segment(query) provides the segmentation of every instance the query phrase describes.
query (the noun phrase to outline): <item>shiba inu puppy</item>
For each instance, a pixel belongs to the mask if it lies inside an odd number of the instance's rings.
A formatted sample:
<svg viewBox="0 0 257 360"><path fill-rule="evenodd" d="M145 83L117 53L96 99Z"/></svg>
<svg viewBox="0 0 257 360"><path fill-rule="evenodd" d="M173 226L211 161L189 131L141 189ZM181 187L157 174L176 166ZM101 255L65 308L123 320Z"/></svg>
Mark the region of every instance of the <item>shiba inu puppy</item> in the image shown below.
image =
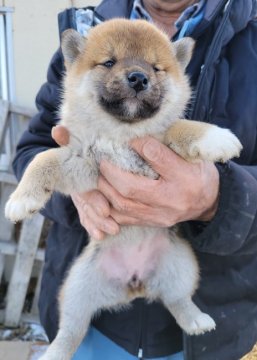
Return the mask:
<svg viewBox="0 0 257 360"><path fill-rule="evenodd" d="M41 153L31 162L15 192L11 196L6 206L6 216L13 221L21 220L42 208L55 190L68 195L74 192L82 192L96 188L100 161L104 158L126 170L155 179L157 175L129 146L129 140L146 135L154 136L189 161L205 160L214 161L225 161L240 154L241 144L229 130L219 128L213 125L183 119L183 113L191 94L188 80L184 71L190 60L194 44L193 40L186 38L171 44L168 37L153 25L141 20L133 21L116 19L100 24L91 30L87 38L83 38L75 31L69 30L63 34L62 47L67 72L64 83L63 101L60 112L61 122L70 132L70 143L66 146ZM127 305L137 297L144 297L150 301L159 300L166 306L186 334L198 335L215 328L215 322L208 314L204 314L191 300L199 280L197 261L189 244L177 235L175 229L123 226L119 234L107 237L105 241L91 240L88 246L74 263L61 289L59 298L60 320L58 335L42 359L47 360L70 360L86 333L90 322L95 313L102 309L117 308Z"/></svg>

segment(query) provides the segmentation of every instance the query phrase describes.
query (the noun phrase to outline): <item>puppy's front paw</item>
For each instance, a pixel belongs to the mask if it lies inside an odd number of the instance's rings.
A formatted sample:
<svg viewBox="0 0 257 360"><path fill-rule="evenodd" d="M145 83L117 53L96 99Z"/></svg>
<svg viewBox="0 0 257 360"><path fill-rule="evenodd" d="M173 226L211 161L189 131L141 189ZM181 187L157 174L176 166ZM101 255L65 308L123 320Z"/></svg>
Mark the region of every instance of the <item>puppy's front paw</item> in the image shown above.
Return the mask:
<svg viewBox="0 0 257 360"><path fill-rule="evenodd" d="M190 159L195 160L199 159L206 160L214 162L225 162L234 157L238 157L242 149L242 145L236 136L231 132L227 129L220 128L216 126L211 126L202 136L202 137L192 142L189 146L188 152Z"/></svg>
<svg viewBox="0 0 257 360"><path fill-rule="evenodd" d="M5 217L14 222L20 221L28 217L30 217L37 212L44 206L45 200L41 199L37 199L31 195L29 194L22 194L17 191L15 191L11 196L7 203L6 202L5 211Z"/></svg>

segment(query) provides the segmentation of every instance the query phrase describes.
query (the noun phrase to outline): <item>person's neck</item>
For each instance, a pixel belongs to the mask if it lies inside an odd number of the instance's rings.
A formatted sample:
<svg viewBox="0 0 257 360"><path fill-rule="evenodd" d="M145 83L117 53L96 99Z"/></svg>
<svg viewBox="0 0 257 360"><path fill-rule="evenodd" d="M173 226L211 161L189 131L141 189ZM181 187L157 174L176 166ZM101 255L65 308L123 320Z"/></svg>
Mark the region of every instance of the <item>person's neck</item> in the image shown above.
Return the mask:
<svg viewBox="0 0 257 360"><path fill-rule="evenodd" d="M176 30L175 23L178 18L185 9L192 4L196 2L195 0L183 0L175 2L170 2L159 0L160 1L148 0L142 0L144 7L151 17L156 25L167 33L170 38L175 34Z"/></svg>

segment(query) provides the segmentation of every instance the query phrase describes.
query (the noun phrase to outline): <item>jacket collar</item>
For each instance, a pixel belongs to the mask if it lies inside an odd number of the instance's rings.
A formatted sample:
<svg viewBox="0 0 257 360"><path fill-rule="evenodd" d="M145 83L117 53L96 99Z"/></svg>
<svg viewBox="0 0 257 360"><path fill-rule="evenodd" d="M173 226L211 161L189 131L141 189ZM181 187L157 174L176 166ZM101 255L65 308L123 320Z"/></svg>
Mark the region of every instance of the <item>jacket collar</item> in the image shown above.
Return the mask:
<svg viewBox="0 0 257 360"><path fill-rule="evenodd" d="M125 0L103 0L95 9L96 14L103 20L107 20L116 17L127 17L129 16L132 9L133 4L133 0L123 1Z"/></svg>
<svg viewBox="0 0 257 360"><path fill-rule="evenodd" d="M202 34L205 29L212 23L222 8L224 8L228 0L206 0L206 5L204 15L202 20L200 23L193 32L192 36L196 38L201 34Z"/></svg>

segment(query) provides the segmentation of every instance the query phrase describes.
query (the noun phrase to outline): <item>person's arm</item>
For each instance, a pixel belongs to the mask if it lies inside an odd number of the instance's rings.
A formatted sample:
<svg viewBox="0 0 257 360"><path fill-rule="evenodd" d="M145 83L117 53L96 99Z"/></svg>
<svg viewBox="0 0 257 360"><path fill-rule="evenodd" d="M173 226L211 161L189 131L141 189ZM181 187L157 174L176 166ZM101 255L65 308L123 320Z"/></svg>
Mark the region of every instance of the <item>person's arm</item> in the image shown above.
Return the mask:
<svg viewBox="0 0 257 360"><path fill-rule="evenodd" d="M60 104L61 94L61 83L64 70L63 58L60 49L54 55L49 66L47 76L47 81L41 88L36 98L36 103L38 112L31 120L27 129L18 143L16 155L13 162L14 171L18 179L21 178L26 168L35 155L50 148L57 147L56 143L51 136L51 128L56 125L59 119L58 116L58 109ZM66 226L71 227L69 226L81 227L77 213L77 211L70 197L66 197L58 193L54 193L51 199L42 211L43 215Z"/></svg>
<svg viewBox="0 0 257 360"><path fill-rule="evenodd" d="M208 223L199 223L192 221L183 223L184 234L190 241L197 250L211 254L226 255L231 254L246 255L257 251L257 244L256 240L257 232L257 166L243 166L231 161L227 164L217 166L220 174L220 193L217 211L213 219Z"/></svg>

